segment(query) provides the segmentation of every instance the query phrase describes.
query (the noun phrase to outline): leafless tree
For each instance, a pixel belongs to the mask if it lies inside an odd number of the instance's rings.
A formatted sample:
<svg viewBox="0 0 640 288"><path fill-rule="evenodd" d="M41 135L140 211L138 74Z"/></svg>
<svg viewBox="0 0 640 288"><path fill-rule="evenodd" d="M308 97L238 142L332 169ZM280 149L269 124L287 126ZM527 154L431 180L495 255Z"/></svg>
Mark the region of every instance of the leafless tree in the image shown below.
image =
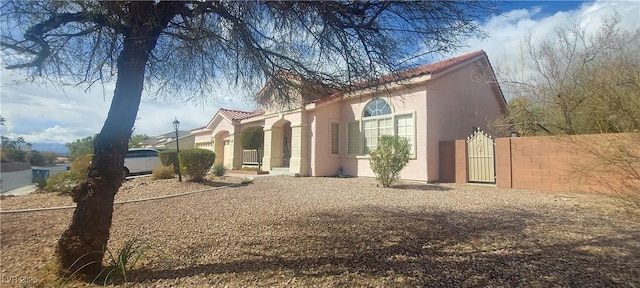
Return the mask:
<svg viewBox="0 0 640 288"><path fill-rule="evenodd" d="M77 271L85 275L95 275L100 271L103 256L100 252L108 241L112 218L114 197L121 184L123 161L145 84L161 95L173 95L180 91L189 98L197 98L209 93L222 83L230 83L253 92L269 78L279 88L294 86L282 71L314 81L342 87L351 83L407 67L435 52L447 52L458 47L466 37L482 36L474 20L494 11L493 3L482 1L419 1L397 2L375 1L300 1L184 1L180 2L158 1L141 2L89 1L65 2L8 1L1 4L3 61L8 69L26 69L31 78L73 85L92 84L115 79L116 86L108 115L100 134L95 139L94 155L88 173L88 178L73 190L73 198L77 205L71 224L60 238L57 251L62 272ZM288 93L278 93L278 98L287 101Z"/></svg>
<svg viewBox="0 0 640 288"><path fill-rule="evenodd" d="M521 49L521 60L518 65L507 67L500 67L498 75L505 90L513 97L510 102L507 122L512 123L514 128L524 134L574 134L639 131L640 122L640 30L623 30L620 26L620 16L615 16L603 19L604 25L593 34L588 27L582 27L576 23L567 28L556 28L555 38L536 43L530 37L523 42Z"/></svg>

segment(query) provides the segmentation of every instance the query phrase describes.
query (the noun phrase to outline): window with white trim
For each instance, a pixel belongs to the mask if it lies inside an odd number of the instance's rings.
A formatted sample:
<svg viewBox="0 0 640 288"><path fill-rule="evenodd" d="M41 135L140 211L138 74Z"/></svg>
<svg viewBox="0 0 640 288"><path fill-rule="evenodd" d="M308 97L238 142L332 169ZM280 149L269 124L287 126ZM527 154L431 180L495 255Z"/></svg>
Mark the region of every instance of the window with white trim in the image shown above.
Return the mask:
<svg viewBox="0 0 640 288"><path fill-rule="evenodd" d="M413 114L405 114L401 115L395 115L395 126L396 132L395 130L397 136L405 138L409 141L410 147L411 155L415 155L414 148L414 131L415 131L414 127Z"/></svg>
<svg viewBox="0 0 640 288"><path fill-rule="evenodd" d="M378 98L373 98L365 107L363 111L361 124L357 121L349 122L347 129L347 154L355 155L366 154L377 148L379 137L383 135L396 135L408 139L411 146L411 154L415 155L415 139L414 135L415 127L414 113L394 114L390 105L384 99ZM364 150L360 148L360 141L362 141Z"/></svg>
<svg viewBox="0 0 640 288"><path fill-rule="evenodd" d="M347 124L347 154L357 155L361 154L360 143L361 134L360 131L360 121L352 121Z"/></svg>
<svg viewBox="0 0 640 288"><path fill-rule="evenodd" d="M330 144L331 154L334 155L338 155L339 153L339 123L331 123L330 125L331 129L330 134L331 132L330 139Z"/></svg>

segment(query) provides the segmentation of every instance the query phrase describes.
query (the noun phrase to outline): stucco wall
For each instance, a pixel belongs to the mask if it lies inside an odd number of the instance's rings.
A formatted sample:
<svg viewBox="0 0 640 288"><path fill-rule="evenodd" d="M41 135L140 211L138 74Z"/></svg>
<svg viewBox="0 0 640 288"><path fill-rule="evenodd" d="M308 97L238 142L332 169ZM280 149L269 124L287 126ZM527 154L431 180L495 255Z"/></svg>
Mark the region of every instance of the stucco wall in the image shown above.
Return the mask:
<svg viewBox="0 0 640 288"><path fill-rule="evenodd" d="M409 162L405 168L401 173L401 178L405 179L426 181L426 163L428 162L426 150L426 137L425 133L420 131L426 131L426 121L425 114L426 110L425 89L425 85L419 85L404 90L396 91L382 91L376 94L359 97L357 96L342 102L341 114L342 118L341 127L345 128L341 135L341 149L345 150L342 165L344 174L371 177L375 176L370 167L368 156L355 156L346 154L347 136L347 132L346 128L349 122L355 120L362 120L361 117L363 110L367 103L375 96L380 96L392 106L393 113L414 113L414 118L415 156Z"/></svg>
<svg viewBox="0 0 640 288"><path fill-rule="evenodd" d="M429 162L428 171L429 181L439 180L439 142L460 139L464 139L472 134L474 127L480 127L491 134L489 124L504 112L499 104L500 98L490 83L477 74L476 60L449 73L444 77L437 77L429 81L426 99L427 103L427 147ZM477 61L486 62L483 58Z"/></svg>
<svg viewBox="0 0 640 288"><path fill-rule="evenodd" d="M341 166L342 160L342 155L345 155L346 143L344 139L346 136L346 125L342 120L340 106L340 102L334 102L309 112L308 117L310 125L310 137L315 140L310 141L310 171L312 176L331 176L336 174ZM339 123L339 155L331 155L331 123Z"/></svg>

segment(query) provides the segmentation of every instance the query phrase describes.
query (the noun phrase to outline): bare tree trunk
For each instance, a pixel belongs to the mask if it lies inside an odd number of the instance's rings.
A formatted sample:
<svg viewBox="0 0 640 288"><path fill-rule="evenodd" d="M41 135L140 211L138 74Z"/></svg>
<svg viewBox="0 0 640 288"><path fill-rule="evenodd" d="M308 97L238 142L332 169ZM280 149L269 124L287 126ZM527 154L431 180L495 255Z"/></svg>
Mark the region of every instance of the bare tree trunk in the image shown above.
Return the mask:
<svg viewBox="0 0 640 288"><path fill-rule="evenodd" d="M103 253L109 239L109 232L112 222L114 198L122 182L122 173L124 157L128 149L128 143L135 120L140 102L143 86L146 63L149 57L149 44L142 41L136 43L136 37L128 37L118 60L118 75L114 95L108 115L101 132L95 139L93 160L88 170L88 179L73 189L72 195L73 199L77 204L70 227L64 232L59 240L57 254L59 261L61 272L65 274L77 272L81 275L92 277L98 274L102 269Z"/></svg>

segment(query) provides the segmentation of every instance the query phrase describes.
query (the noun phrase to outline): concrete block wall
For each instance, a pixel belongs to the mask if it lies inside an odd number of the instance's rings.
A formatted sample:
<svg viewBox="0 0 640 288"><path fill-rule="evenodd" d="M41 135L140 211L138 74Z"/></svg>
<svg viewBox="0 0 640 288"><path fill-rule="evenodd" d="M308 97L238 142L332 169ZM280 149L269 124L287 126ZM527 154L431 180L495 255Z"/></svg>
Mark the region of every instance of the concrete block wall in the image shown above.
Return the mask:
<svg viewBox="0 0 640 288"><path fill-rule="evenodd" d="M609 168L601 164L591 151L604 151L601 149L609 149L616 143L624 143L631 151L635 151L636 155L640 155L640 143L636 143L628 139L640 139L637 135L632 138L628 138L629 134L600 134L598 135L583 135L568 137L533 137L495 138L495 146L496 184L498 187L511 188L531 189L545 191L562 191L615 192L612 184L622 183L629 180L613 167ZM440 163L442 182L450 182L463 183L467 182L466 149L466 142L462 140L441 142L441 150L446 155L441 155L441 161L447 161L450 163Z"/></svg>

